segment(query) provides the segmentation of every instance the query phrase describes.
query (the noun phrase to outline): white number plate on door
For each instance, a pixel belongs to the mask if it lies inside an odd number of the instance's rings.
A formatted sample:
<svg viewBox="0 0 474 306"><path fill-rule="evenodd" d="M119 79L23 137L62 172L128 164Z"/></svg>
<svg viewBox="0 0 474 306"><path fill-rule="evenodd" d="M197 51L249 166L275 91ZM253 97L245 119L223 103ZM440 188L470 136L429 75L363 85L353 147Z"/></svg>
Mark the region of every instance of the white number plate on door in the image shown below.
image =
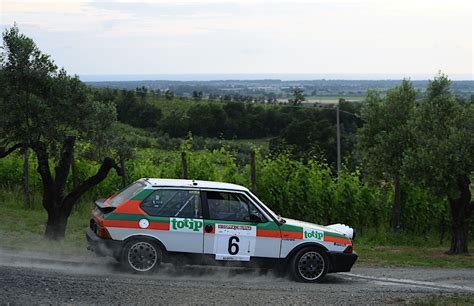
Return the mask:
<svg viewBox="0 0 474 306"><path fill-rule="evenodd" d="M256 233L256 226L231 224L216 224L215 234L214 251L216 255L215 260L225 260L248 261L250 260L250 256L253 256L255 251Z"/></svg>

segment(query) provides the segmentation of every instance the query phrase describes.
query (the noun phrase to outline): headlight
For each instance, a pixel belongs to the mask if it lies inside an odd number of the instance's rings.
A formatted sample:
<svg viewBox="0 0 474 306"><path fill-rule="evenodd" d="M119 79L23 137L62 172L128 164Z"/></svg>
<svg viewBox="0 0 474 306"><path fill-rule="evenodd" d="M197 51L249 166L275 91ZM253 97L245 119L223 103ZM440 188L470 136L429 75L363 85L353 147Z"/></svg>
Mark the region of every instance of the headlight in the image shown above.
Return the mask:
<svg viewBox="0 0 474 306"><path fill-rule="evenodd" d="M347 237L352 240L356 239L355 238L355 230L352 228L344 224L333 224L326 226L329 228L337 231L342 233Z"/></svg>

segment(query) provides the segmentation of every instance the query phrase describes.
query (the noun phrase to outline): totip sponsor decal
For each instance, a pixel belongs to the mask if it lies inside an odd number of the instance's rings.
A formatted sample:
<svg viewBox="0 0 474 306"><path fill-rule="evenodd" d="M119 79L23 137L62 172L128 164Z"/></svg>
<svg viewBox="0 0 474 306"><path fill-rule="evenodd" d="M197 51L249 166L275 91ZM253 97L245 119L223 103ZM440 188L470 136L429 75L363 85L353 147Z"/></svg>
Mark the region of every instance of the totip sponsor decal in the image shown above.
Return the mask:
<svg viewBox="0 0 474 306"><path fill-rule="evenodd" d="M203 220L198 219L182 218L170 218L170 231L192 232L198 232L202 233L203 231Z"/></svg>
<svg viewBox="0 0 474 306"><path fill-rule="evenodd" d="M324 231L321 231L313 229L307 228L303 228L303 239L306 240L310 240L323 241L324 239Z"/></svg>

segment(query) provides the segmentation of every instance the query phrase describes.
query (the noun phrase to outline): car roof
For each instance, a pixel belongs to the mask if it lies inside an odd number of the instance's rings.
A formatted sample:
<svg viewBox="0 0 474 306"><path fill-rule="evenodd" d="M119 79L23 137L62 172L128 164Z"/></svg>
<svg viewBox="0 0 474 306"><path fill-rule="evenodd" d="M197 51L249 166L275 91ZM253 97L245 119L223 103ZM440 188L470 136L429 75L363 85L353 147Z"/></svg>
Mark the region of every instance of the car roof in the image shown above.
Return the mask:
<svg viewBox="0 0 474 306"><path fill-rule="evenodd" d="M153 187L192 187L196 188L217 189L228 190L245 191L249 191L247 188L239 185L229 183L210 181L197 180L183 179L167 179L149 178L145 178L141 180L143 180L149 185Z"/></svg>

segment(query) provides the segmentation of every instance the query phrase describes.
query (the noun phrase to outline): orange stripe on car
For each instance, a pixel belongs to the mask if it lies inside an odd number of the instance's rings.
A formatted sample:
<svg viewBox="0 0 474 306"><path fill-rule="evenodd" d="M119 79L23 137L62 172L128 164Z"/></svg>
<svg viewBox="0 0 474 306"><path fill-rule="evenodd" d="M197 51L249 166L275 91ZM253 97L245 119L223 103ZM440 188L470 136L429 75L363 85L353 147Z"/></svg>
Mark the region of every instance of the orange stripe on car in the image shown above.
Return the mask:
<svg viewBox="0 0 474 306"><path fill-rule="evenodd" d="M352 244L351 240L346 238L342 238L329 236L325 235L324 237L324 241L328 242L332 242L346 244Z"/></svg>
<svg viewBox="0 0 474 306"><path fill-rule="evenodd" d="M303 239L303 233L301 232L283 231L281 232L281 236L282 238L297 239Z"/></svg>
<svg viewBox="0 0 474 306"><path fill-rule="evenodd" d="M257 229L257 237L266 237L277 238L281 238L281 234L279 230L273 230Z"/></svg>
<svg viewBox="0 0 474 306"><path fill-rule="evenodd" d="M107 227L124 228L130 228L141 229L139 225L139 221L117 220L104 220L104 221L103 225ZM144 229L157 230L163 230L168 231L170 227L169 223L154 222L150 222L148 227Z"/></svg>

